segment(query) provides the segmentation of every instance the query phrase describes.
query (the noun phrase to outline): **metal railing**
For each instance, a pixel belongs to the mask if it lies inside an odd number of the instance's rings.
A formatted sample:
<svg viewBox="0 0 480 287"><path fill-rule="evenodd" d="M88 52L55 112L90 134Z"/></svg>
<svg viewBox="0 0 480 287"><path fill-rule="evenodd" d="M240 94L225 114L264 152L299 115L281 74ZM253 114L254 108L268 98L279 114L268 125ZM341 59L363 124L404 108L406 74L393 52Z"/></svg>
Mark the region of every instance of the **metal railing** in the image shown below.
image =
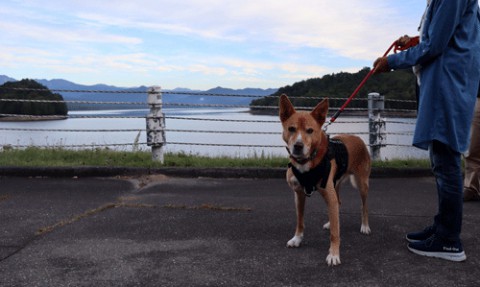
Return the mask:
<svg viewBox="0 0 480 287"><path fill-rule="evenodd" d="M196 104L176 102L174 98L179 95L202 97L226 97L261 98L265 96L257 95L240 95L169 91L163 91L158 87L152 87L145 91L121 91L50 90L51 92L129 95L129 101L82 101L76 100L56 101L34 100L19 100L3 98L0 89L0 102L47 103L65 102L69 107L76 107L66 116L42 116L19 114L0 114L0 118L16 121L67 119L102 119L106 120L125 119L144 119L146 128L133 127L95 128L90 126L81 128L75 127L66 127L58 128L37 126L33 127L12 127L4 122L0 122L0 130L3 134L15 133L28 133L32 135L36 133L70 133L75 134L96 133L104 136L111 133L138 133L130 142L110 142L104 138L99 142L92 142L92 144L83 144L62 142L54 144L53 147L70 148L128 147L135 149L151 147L153 160L163 161L163 155L167 146L206 146L213 147L258 148L266 150L277 149L284 149L284 144L259 141L254 143L234 142L219 142L215 140L208 142L195 142L195 134L224 135L242 135L250 138L268 136L273 136L281 138L280 123L276 118L269 117L265 119L241 119L225 117L215 117L195 116L191 114L184 117L173 112L165 114L166 110L174 111L180 109L187 108L192 110L209 108L217 110L240 109L263 109L271 113L276 110L278 106L263 106L212 104ZM384 97L372 92L367 99L354 99L357 101L368 102L368 107L346 109L347 112L362 113L368 113L368 120L352 121L347 120L335 122L335 125L368 124L369 130L352 132L360 135L369 136L365 140L370 147L372 156L380 159L380 149L388 146L411 146L407 144L391 143L386 142L388 135L406 136L411 138L412 132L410 128L403 131L387 132L385 127L387 123L412 126L415 122L403 121L387 121L383 115L386 112L415 112L407 109L384 109L385 103ZM103 106L124 108L125 106L137 108L143 110L145 114L138 114L132 115L102 113L88 114L89 111L101 110ZM45 144L16 142L13 134L12 137L0 144L12 148L22 148L34 146L43 148L52 147L50 143ZM234 124L238 126L244 124L254 124L260 126L267 124L278 125L278 129L265 131L254 129L243 130L230 128ZM194 135L187 141L168 141L169 135L174 133ZM213 122L229 125L228 129L209 129ZM168 121L177 122L184 121L190 123L181 127L168 126ZM203 122L202 128L184 128L190 126L195 122ZM147 97L147 101L136 100L137 96ZM139 138L144 131L146 136L144 141ZM163 96L173 98L168 101L163 100ZM353 133L350 131L340 132L336 131L335 134L344 133ZM340 98L331 98L330 100L343 100ZM305 106L297 109L311 109ZM135 95L135 101L130 98ZM78 106L83 106L79 112Z"/></svg>

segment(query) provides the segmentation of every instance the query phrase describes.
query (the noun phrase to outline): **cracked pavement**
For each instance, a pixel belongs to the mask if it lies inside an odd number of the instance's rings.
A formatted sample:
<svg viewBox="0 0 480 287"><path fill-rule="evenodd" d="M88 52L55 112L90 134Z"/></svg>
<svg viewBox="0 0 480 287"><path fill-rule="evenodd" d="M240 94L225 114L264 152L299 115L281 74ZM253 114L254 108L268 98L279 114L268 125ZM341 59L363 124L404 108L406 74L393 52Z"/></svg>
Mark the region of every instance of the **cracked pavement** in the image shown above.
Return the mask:
<svg viewBox="0 0 480 287"><path fill-rule="evenodd" d="M306 231L303 245L297 249L286 248L286 242L294 235L295 213L292 193L283 179L246 179L217 177L181 178L159 175L143 176L54 178L50 177L0 177L0 286L322 286L474 286L478 285L477 271L480 264L480 202L465 202L462 239L467 256L467 262L455 263L414 255L407 250L404 235L408 232L421 229L431 221L436 209L436 196L434 180L430 177L394 178L372 178L368 202L372 234L368 236L360 234L360 199L357 191L345 183L341 193L341 266L329 268L325 262L329 241L328 231L322 230L322 226L327 220L325 204L318 193L307 200Z"/></svg>

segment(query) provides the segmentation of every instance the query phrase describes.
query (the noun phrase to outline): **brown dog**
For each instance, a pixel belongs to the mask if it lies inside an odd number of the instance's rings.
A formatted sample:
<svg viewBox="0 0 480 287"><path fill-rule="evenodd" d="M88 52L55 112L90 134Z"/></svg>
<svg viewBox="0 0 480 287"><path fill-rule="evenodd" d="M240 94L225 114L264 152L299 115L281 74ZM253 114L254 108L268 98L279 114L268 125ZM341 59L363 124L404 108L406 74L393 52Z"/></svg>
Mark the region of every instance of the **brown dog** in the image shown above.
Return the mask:
<svg viewBox="0 0 480 287"><path fill-rule="evenodd" d="M287 172L286 177L288 183L295 193L297 223L294 237L287 242L287 247L299 247L304 235L304 212L306 196L310 196L314 190L318 190L325 200L327 205L329 222L324 225L324 229L330 229L330 246L329 253L326 259L328 265L337 265L341 263L339 250L340 242L339 209L340 202L339 195L340 184L349 175L353 185L359 189L362 202L362 214L361 233L366 234L371 233L368 222L368 213L366 202L369 186L369 177L371 168L369 153L364 143L359 137L351 135L339 135L330 140L322 129L328 110L328 100L324 99L310 112L296 111L292 104L286 95L282 95L279 104L279 114L283 129L283 137L290 155L290 167Z"/></svg>

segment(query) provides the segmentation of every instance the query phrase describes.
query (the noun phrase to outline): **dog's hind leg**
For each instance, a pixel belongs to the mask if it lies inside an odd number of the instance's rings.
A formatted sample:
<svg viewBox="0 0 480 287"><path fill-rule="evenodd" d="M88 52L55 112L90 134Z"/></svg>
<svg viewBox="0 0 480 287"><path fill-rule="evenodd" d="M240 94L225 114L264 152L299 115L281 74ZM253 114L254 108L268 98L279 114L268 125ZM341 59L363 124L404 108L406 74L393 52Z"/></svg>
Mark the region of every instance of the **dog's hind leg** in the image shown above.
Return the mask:
<svg viewBox="0 0 480 287"><path fill-rule="evenodd" d="M287 247L299 247L303 239L305 226L304 224L304 220L305 202L306 196L302 190L300 189L296 189L295 192L295 196L296 214L297 220L295 233L294 237L287 242Z"/></svg>
<svg viewBox="0 0 480 287"><path fill-rule="evenodd" d="M368 215L367 198L369 187L368 177L360 176L354 175L356 176L352 176L352 183L355 183L356 186L359 190L361 198L361 217L362 221L361 226L361 233L366 234L371 234L371 230L369 226Z"/></svg>

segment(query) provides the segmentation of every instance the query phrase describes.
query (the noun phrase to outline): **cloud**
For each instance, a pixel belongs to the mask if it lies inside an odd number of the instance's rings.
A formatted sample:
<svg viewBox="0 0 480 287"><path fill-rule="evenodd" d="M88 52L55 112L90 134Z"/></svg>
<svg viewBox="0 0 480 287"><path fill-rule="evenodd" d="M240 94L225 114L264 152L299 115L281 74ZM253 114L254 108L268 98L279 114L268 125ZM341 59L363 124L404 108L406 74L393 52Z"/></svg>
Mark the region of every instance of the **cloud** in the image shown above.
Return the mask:
<svg viewBox="0 0 480 287"><path fill-rule="evenodd" d="M193 0L175 1L143 1L136 1L137 5L129 5L124 1L114 1L107 5L102 1L89 2L88 11L81 9L76 16L86 21L90 21L102 26L119 26L128 28L145 29L156 32L195 37L216 39L228 41L274 43L291 47L308 47L329 49L343 56L357 58L370 57L388 36L392 40L404 33L401 29L417 20L417 15L398 15L392 5L393 1L375 0L368 1L356 0L344 1L290 0L276 1L266 0L222 1L218 0L202 1ZM409 0L403 3L408 6Z"/></svg>
<svg viewBox="0 0 480 287"><path fill-rule="evenodd" d="M70 14L80 22L95 27L144 30L159 33L228 41L275 43L292 47L308 47L329 49L343 56L356 58L369 57L387 37L393 39L406 32L400 30L414 21L418 21L418 16L422 11L414 15L400 15L395 8L400 4L392 5L397 1L391 0L352 0L348 1L326 0L284 0L280 1L266 0L207 0L203 1L195 0L173 0L156 1L150 0L128 1L70 1L52 0L40 4L47 9ZM135 39L119 37L118 41L135 41ZM402 5L409 5L410 1L402 1ZM397 31L393 36L389 34Z"/></svg>
<svg viewBox="0 0 480 287"><path fill-rule="evenodd" d="M136 45L142 43L142 39L138 38L106 33L96 31L81 29L57 27L58 28L21 23L10 23L0 22L0 29L5 37L14 37L19 39L30 40L53 43L70 43L74 42L97 43L122 44L129 44Z"/></svg>
<svg viewBox="0 0 480 287"><path fill-rule="evenodd" d="M251 83L278 86L294 81L340 71L356 71L382 53L397 36L410 32L404 30L406 26L415 27L422 9L410 15L405 7L420 5L418 0L378 0L364 1L358 0L281 0L181 0L140 0L136 1L116 0L107 1L89 0L7 1L0 11L0 32L2 39L0 64L18 72L28 66L46 74L53 70L58 76L63 72L90 82L97 80L116 84L114 76L125 75L147 75L151 78L185 79L203 86L206 82L219 81L216 85L222 85L221 80L237 86Z"/></svg>

